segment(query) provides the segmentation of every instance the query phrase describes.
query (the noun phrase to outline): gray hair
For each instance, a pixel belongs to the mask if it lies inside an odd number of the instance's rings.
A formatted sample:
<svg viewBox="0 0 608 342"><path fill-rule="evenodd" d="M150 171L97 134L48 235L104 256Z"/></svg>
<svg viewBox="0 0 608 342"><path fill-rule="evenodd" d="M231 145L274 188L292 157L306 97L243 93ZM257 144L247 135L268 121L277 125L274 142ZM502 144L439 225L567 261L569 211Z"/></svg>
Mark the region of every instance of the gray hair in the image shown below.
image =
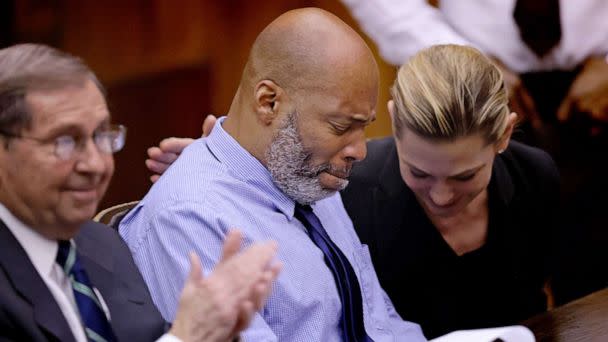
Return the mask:
<svg viewBox="0 0 608 342"><path fill-rule="evenodd" d="M0 132L13 134L17 134L21 131L30 127L32 119L32 114L28 108L25 98L28 92L35 90L46 90L59 89L71 86L81 86L88 80L92 80L105 96L105 90L91 69L79 58L51 47L39 44L19 44L0 50Z"/></svg>

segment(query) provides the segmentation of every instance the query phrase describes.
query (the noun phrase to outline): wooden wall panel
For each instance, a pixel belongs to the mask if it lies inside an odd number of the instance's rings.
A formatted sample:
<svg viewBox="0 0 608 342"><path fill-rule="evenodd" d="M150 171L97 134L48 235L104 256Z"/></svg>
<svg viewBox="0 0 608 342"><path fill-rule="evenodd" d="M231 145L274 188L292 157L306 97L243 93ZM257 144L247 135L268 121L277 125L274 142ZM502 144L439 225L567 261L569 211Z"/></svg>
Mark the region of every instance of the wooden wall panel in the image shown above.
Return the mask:
<svg viewBox="0 0 608 342"><path fill-rule="evenodd" d="M189 65L201 64L205 59L208 49L203 42L208 41L206 19L211 13L205 9L207 1L189 0L171 1L167 0L145 1L128 1L110 0L99 3L90 1L72 0L64 0L65 6L62 47L84 58L104 82L108 83L135 78L150 73L155 73Z"/></svg>
<svg viewBox="0 0 608 342"><path fill-rule="evenodd" d="M148 173L144 163L148 147L156 144L163 138L170 136L200 136L201 124L205 116L204 109L210 98L209 73L206 66L193 66L174 70L133 80L113 84L108 90L108 99L113 121L124 125L128 128L127 143L124 149L115 155L116 169L115 177L101 206L103 208L117 203L140 199L145 195L151 184L148 179Z"/></svg>
<svg viewBox="0 0 608 342"><path fill-rule="evenodd" d="M42 42L65 50L83 58L97 74L110 91L110 102L115 119L130 126L127 147L117 157L117 171L104 205L131 200L143 194L149 185L144 163L146 146L157 143L160 138L173 135L197 136L204 116L208 113L222 114L227 111L237 87L250 47L258 33L272 20L285 11L296 8L313 6L326 9L340 17L357 30L357 25L339 0L277 0L257 1L235 0L218 1L206 0L106 0L102 2L89 0L14 0L14 41ZM378 107L378 120L368 128L368 137L390 135L390 124L386 109L390 85L396 71L380 59L374 46L370 43L379 63L381 80Z"/></svg>

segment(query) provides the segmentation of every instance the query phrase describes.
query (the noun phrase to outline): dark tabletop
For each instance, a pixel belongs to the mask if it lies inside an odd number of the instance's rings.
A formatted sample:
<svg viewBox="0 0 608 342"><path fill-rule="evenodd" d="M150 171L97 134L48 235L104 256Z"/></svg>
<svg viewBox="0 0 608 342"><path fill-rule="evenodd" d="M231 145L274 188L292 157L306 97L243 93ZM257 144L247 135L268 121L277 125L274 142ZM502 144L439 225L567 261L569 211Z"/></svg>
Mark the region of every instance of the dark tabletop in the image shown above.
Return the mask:
<svg viewBox="0 0 608 342"><path fill-rule="evenodd" d="M585 342L604 341L608 341L608 287L587 296L524 321L522 324L531 329L535 335L538 342L551 341Z"/></svg>

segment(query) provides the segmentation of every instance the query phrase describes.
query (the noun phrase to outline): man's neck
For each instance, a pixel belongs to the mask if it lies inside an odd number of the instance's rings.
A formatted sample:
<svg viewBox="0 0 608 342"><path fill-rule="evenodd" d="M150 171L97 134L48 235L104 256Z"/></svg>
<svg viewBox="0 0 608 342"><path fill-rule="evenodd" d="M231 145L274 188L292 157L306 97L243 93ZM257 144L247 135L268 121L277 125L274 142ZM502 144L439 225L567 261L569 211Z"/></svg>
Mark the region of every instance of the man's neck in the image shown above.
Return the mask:
<svg viewBox="0 0 608 342"><path fill-rule="evenodd" d="M223 129L233 138L246 150L253 156L260 161L266 167L265 151L267 150L267 144L266 139L263 138L264 134L261 133L258 128L258 123L252 122L243 118L244 115L240 113L228 114L222 125Z"/></svg>

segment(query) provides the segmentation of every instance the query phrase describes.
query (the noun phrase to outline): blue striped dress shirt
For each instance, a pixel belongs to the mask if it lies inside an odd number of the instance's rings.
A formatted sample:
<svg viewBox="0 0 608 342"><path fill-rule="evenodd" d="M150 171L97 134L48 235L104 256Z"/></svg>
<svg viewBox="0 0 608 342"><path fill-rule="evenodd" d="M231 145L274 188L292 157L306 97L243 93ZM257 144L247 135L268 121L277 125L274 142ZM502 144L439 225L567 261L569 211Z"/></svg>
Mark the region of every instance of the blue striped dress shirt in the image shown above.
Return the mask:
<svg viewBox="0 0 608 342"><path fill-rule="evenodd" d="M255 241L276 240L279 245L278 257L284 264L283 270L275 284L264 308L255 315L250 327L241 335L247 341L340 341L340 298L331 272L324 262L324 255L310 239L305 228L294 216L295 203L273 184L269 171L222 128L220 120L208 138L199 139L185 150L180 157L154 185L142 201L121 221L120 232L127 243L161 313L169 322L174 319L180 292L189 270L188 252L193 249L201 257L205 270L210 270L219 260L225 235L230 228L239 228L243 233L247 245ZM361 244L343 206L340 195L336 194L311 206L330 236L350 261L361 284L365 330L374 341L425 341L419 325L401 320L379 284L366 246Z"/></svg>

